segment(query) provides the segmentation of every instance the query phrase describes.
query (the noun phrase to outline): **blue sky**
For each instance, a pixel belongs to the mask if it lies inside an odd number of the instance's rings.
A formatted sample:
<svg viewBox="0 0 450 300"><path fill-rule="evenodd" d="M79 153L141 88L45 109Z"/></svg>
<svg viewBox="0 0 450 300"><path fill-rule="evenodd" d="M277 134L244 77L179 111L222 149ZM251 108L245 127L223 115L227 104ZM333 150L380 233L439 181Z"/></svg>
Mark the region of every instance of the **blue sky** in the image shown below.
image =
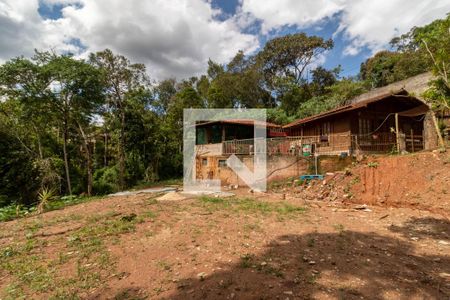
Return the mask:
<svg viewBox="0 0 450 300"><path fill-rule="evenodd" d="M412 26L422 26L438 18L443 18L450 10L450 0L276 0L132 0L128 1L116 0L0 0L0 37L3 42L0 46L0 62L19 55L31 56L34 49L47 50L51 49L62 53L71 52L83 59L90 52L107 48L130 57L133 61L145 63L151 77L157 80L169 77L181 78L204 73L208 58L221 63L227 63L239 49L251 55L263 47L266 41L274 37L290 33L300 32L334 39L334 48L316 60L315 64L330 68L342 65L342 76L357 75L361 62L380 50L388 49L390 38L408 31Z"/></svg>

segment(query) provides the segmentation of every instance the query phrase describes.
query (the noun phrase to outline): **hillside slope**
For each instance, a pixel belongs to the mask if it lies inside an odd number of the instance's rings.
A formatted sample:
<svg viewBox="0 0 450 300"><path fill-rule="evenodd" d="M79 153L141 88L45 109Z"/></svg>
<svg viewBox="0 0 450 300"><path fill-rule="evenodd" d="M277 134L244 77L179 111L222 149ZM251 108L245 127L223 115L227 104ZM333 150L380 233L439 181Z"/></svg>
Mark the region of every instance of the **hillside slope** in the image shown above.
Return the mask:
<svg viewBox="0 0 450 300"><path fill-rule="evenodd" d="M432 211L446 216L450 216L450 153L425 152L401 156L370 156L358 162L344 172L340 172L327 176L323 183L314 182L310 188L306 188L303 192L307 194L305 198L316 198L327 201L342 201L346 203L352 203L399 207L410 207Z"/></svg>

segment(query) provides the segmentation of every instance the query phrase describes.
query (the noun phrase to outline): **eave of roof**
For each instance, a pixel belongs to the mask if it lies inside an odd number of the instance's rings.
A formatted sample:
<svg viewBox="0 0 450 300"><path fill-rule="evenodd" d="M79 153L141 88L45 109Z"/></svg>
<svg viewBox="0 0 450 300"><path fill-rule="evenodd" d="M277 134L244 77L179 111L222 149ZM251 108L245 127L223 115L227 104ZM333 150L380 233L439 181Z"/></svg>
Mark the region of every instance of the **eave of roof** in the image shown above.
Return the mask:
<svg viewBox="0 0 450 300"><path fill-rule="evenodd" d="M228 120L223 120L207 121L200 123L199 123L195 126L202 126L214 124L232 124L236 125L253 126L264 126L272 128L280 128L283 126L272 123L249 119L230 119Z"/></svg>

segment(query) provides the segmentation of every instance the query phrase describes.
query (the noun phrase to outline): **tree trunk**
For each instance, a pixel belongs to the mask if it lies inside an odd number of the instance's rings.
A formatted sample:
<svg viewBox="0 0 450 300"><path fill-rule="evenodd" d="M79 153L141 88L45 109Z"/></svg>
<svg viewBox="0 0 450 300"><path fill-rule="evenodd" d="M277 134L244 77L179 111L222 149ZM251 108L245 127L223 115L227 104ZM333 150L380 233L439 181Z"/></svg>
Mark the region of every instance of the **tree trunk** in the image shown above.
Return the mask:
<svg viewBox="0 0 450 300"><path fill-rule="evenodd" d="M85 133L81 125L78 122L78 127L83 139L83 146L85 154L86 159L87 183L87 195L90 196L92 195L93 177L93 167L91 149L88 136Z"/></svg>
<svg viewBox="0 0 450 300"><path fill-rule="evenodd" d="M67 188L70 195L72 195L71 181L70 178L69 164L68 160L67 145L68 132L67 123L67 119L64 120L63 139L63 147L64 163L66 176Z"/></svg>
<svg viewBox="0 0 450 300"><path fill-rule="evenodd" d="M431 109L430 109L432 121L435 128L438 139L439 146L442 151L445 151L446 149L444 141L441 133L439 127L436 117L436 116L433 110Z"/></svg>
<svg viewBox="0 0 450 300"><path fill-rule="evenodd" d="M123 111L121 114L121 124L119 142L119 187L122 192L125 188L125 149L124 151L125 143L125 114Z"/></svg>
<svg viewBox="0 0 450 300"><path fill-rule="evenodd" d="M92 162L92 157L91 152L89 148L89 146L87 146L87 195L90 196L92 195L93 178L93 174L92 169L93 171Z"/></svg>
<svg viewBox="0 0 450 300"><path fill-rule="evenodd" d="M104 135L104 167L107 167L107 149L108 145L107 134L106 132Z"/></svg>

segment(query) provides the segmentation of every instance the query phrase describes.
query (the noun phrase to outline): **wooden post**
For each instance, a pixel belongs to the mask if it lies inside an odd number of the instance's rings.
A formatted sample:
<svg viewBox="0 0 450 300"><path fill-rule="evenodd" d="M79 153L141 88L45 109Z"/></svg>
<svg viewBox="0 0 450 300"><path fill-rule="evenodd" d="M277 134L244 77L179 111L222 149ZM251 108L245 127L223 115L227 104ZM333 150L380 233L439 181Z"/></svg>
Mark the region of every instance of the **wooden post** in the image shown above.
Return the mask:
<svg viewBox="0 0 450 300"><path fill-rule="evenodd" d="M435 114L433 110L430 110L430 114L435 127L436 133L438 137L439 147L440 145L441 151L445 151L445 144L439 128L437 120Z"/></svg>
<svg viewBox="0 0 450 300"><path fill-rule="evenodd" d="M225 133L226 133L225 129L225 125L223 123L222 128L222 142L226 141L225 140Z"/></svg>
<svg viewBox="0 0 450 300"><path fill-rule="evenodd" d="M395 113L395 126L396 136L397 152L400 153L400 148L399 131L399 124L398 113Z"/></svg>

